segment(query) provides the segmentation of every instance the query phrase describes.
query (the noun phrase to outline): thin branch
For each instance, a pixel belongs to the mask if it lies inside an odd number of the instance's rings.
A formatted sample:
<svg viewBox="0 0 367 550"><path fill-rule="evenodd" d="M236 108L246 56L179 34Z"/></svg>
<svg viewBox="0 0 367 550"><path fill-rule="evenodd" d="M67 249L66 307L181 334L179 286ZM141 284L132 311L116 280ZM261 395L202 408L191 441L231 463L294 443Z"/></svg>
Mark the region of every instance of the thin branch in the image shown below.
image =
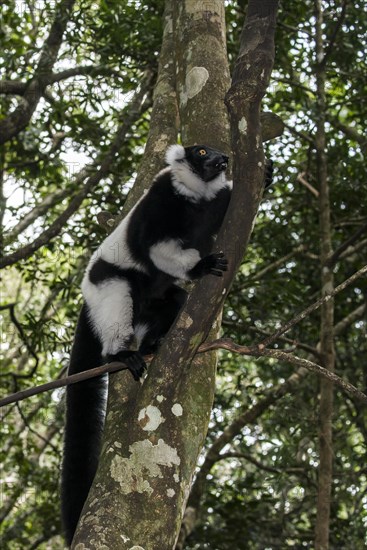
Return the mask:
<svg viewBox="0 0 367 550"><path fill-rule="evenodd" d="M290 132L292 134L298 137L303 140L307 141L313 148L315 147L315 143L313 138L305 133L297 131L294 127L285 123L284 124L285 128L287 128Z"/></svg>
<svg viewBox="0 0 367 550"><path fill-rule="evenodd" d="M301 342L295 339L288 338L283 336L284 337L279 337L279 340L297 348L301 349L314 356L319 360L320 358L320 354L317 348ZM252 326L247 329L252 332L255 332L264 336L272 336L269 332L254 326Z"/></svg>
<svg viewBox="0 0 367 550"><path fill-rule="evenodd" d="M24 231L36 220L46 212L53 206L62 200L70 194L70 189L63 189L55 192L56 193L51 194L46 197L38 204L27 213L24 216L17 225L16 225L6 233L4 234L4 238L7 244L8 244L14 241L18 235Z"/></svg>
<svg viewBox="0 0 367 550"><path fill-rule="evenodd" d="M348 382L331 372L317 364L310 361L293 355L284 351L263 348L261 344L257 346L242 346L226 339L219 339L209 343L202 344L198 349L198 353L202 353L215 350L222 349L243 355L247 355L257 357L271 357L312 371L323 377L328 379L334 383L339 387L349 393L362 402L367 404L367 395L362 392ZM85 371L43 384L39 386L20 391L14 394L8 396L0 400L0 407L4 406L47 391L59 388L111 372L116 372L127 368L122 362L113 362L102 366ZM152 356L148 356L147 360Z"/></svg>
<svg viewBox="0 0 367 550"><path fill-rule="evenodd" d="M317 198L319 197L319 191L312 186L304 177L306 173L304 172L303 172L297 176L296 181L298 181L302 184Z"/></svg>
<svg viewBox="0 0 367 550"><path fill-rule="evenodd" d="M278 337L282 335L289 330L298 323L305 318L311 313L318 309L321 305L325 303L331 299L337 294L355 282L359 278L367 273L367 265L356 272L342 283L333 289L333 291L325 295L309 306L289 321L274 333L270 336L261 342L259 346L267 347L278 339Z"/></svg>
<svg viewBox="0 0 367 550"><path fill-rule="evenodd" d="M32 396L48 391L57 389L74 383L79 382L102 375L106 373L115 372L127 369L127 368L123 363L117 362L113 362L108 364L72 375L59 379L31 388L19 391L0 400L0 407L2 407L25 399Z"/></svg>
<svg viewBox="0 0 367 550"><path fill-rule="evenodd" d="M19 403L20 402L16 402L16 407L21 418L26 428L44 443L44 446L49 445L57 455L59 451L59 450L53 443L38 432L29 424L27 419L23 412Z"/></svg>
<svg viewBox="0 0 367 550"><path fill-rule="evenodd" d="M115 70L105 66L106 65L82 65L63 70L63 71L52 73L48 76L47 85L50 85L75 76L90 76L94 77L99 75L114 76L117 78L122 78L122 75ZM22 96L26 92L29 82L22 82L18 80L0 80L0 94L5 95L18 95Z"/></svg>
<svg viewBox="0 0 367 550"><path fill-rule="evenodd" d="M305 245L300 245L287 254L263 268L258 271L249 274L246 281L246 284L239 287L238 290L241 291L249 286L250 282L253 280L257 281L269 272L283 265L284 263L298 254L304 252L306 248Z"/></svg>
<svg viewBox="0 0 367 550"><path fill-rule="evenodd" d="M359 319L366 311L367 307L367 303L363 303L355 309L340 321L334 326L334 334L335 336L339 334L344 331L347 327Z"/></svg>
<svg viewBox="0 0 367 550"><path fill-rule="evenodd" d="M334 266L338 259L347 248L353 244L360 236L364 235L367 231L367 222L354 233L341 245L336 249L327 261L327 264L329 267Z"/></svg>
<svg viewBox="0 0 367 550"><path fill-rule="evenodd" d="M33 367L29 373L25 374L5 373L1 373L0 377L12 376L14 380L21 378L31 378L35 373L38 367L39 359L37 354L28 340L22 326L18 320L15 313L15 303L9 303L11 304L0 305L0 311L9 310L10 317L12 322L16 328L20 337L28 352L34 359L35 363Z"/></svg>
<svg viewBox="0 0 367 550"><path fill-rule="evenodd" d="M367 246L367 238L358 242L356 245L348 247L344 252L340 255L339 260L343 260L354 254L355 254Z"/></svg>
<svg viewBox="0 0 367 550"><path fill-rule="evenodd" d="M344 380L331 371L315 363L283 351L272 349L262 348L262 344L250 347L238 345L231 341L220 339L213 342L200 346L199 352L210 351L217 349L225 349L229 351L243 355L247 355L257 357L268 357L277 359L312 371L329 380L345 391L353 395L362 402L367 405L367 395L348 382Z"/></svg>

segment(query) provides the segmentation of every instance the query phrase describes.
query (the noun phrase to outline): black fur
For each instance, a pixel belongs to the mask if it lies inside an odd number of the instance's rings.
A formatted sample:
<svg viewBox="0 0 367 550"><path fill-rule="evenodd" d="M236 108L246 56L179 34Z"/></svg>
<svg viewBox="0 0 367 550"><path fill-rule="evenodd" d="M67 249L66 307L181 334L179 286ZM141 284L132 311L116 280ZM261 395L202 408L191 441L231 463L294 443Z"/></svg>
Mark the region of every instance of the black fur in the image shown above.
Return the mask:
<svg viewBox="0 0 367 550"><path fill-rule="evenodd" d="M208 274L219 276L227 269L227 261L223 254L211 254L213 239L221 225L230 199L231 189L223 174L227 166L228 156L206 146L187 147L175 146L166 154L170 168L159 173L149 190L120 225L101 245L99 253L92 256L82 287L85 301L80 314L70 360L69 375L99 366L108 361L119 360L125 363L135 379L139 379L145 368L144 355L154 352L176 318L186 299L186 292L174 283L178 278L195 279ZM97 468L104 422L106 399L107 377L103 376L66 387L66 419L62 481L62 515L67 543L71 544L79 517ZM111 328L116 321L115 301L126 300L126 308L121 311L122 318L117 320L118 348L110 343ZM101 326L100 312L106 307L106 303L111 304L111 321L108 312L104 319L112 325ZM264 187L270 185L272 178L272 162L266 164ZM137 350L134 340L138 327L143 325L149 328L140 339ZM160 245L166 246L168 242L174 243L172 255L161 253ZM129 328L120 340L119 326ZM118 244L116 259L108 251ZM104 301L105 290L111 292ZM116 290L120 285L122 290L120 295ZM182 257L187 258L182 268ZM186 256L192 250L193 256Z"/></svg>
<svg viewBox="0 0 367 550"><path fill-rule="evenodd" d="M186 292L175 284L177 277L161 269L154 262L150 254L152 247L168 239L177 242L185 253L188 249L195 249L201 258L184 273L186 279L194 279L209 274L221 276L228 264L222 254L210 254L214 236L219 230L230 199L230 187L226 184L223 173L228 164L228 156L205 146L196 146L183 149L179 147L171 159L171 169L160 173L150 189L134 209L128 222L124 245L128 248L133 261L138 263L144 269L137 269L132 262L113 263L101 257L92 258L85 280L89 288L104 289L109 282L124 281L128 282L133 305L133 328L140 324L149 326L149 330L141 340L139 350L131 351L132 338L126 340L116 353L103 353L101 337L104 327L97 327L88 299L81 310L70 360L69 375L99 366L106 361L120 360L126 363L135 379L139 379L145 367L143 355L154 352L174 321L186 299ZM105 411L107 377L103 376L69 386L66 392L66 418L64 452L62 471L62 515L67 543L71 544L80 514L97 469ZM182 193L174 183L174 170L183 167L189 179L192 172L206 186L215 185L216 178L222 177L224 184L212 198L193 198Z"/></svg>

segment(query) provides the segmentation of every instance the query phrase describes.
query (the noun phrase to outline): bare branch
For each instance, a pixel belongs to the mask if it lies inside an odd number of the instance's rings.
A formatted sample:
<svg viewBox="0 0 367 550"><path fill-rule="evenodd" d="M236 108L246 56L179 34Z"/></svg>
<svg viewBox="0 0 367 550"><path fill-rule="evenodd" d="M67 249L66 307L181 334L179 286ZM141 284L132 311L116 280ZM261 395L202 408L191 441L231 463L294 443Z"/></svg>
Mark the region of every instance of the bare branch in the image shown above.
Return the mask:
<svg viewBox="0 0 367 550"><path fill-rule="evenodd" d="M16 226L14 226L11 230L4 234L4 239L7 245L15 240L18 235L24 231L36 220L46 212L47 212L50 207L53 206L62 200L70 194L70 190L68 189L57 190L55 193L49 195L44 199L23 217Z"/></svg>
<svg viewBox="0 0 367 550"><path fill-rule="evenodd" d="M366 234L367 230L367 222L354 233L341 245L334 251L327 261L327 264L329 267L334 266L338 259L342 254L345 251L362 235Z"/></svg>
<svg viewBox="0 0 367 550"><path fill-rule="evenodd" d="M148 83L152 77L151 73L147 73L145 81L141 88L136 94L130 104L121 124L116 133L109 150L103 157L91 165L82 169L77 175L75 179L77 189L84 179L88 178L82 189L73 197L68 206L60 216L43 232L34 241L13 253L0 259L0 268L2 268L15 263L22 259L28 258L36 251L60 233L68 219L75 213L91 190L110 172L112 163L129 133L132 124L150 104L150 99L146 93ZM99 163L100 167L91 174Z"/></svg>
<svg viewBox="0 0 367 550"><path fill-rule="evenodd" d="M270 336L261 342L260 346L266 347L276 341L279 337L305 318L311 313L319 308L323 304L330 300L337 294L355 282L359 278L367 273L367 265L356 272L342 283L333 289L333 291L325 295L315 302L309 306L289 321L274 333Z"/></svg>
<svg viewBox="0 0 367 550"><path fill-rule="evenodd" d="M317 198L319 197L319 191L312 186L304 177L306 173L304 172L303 172L297 176L296 180L300 182L302 184Z"/></svg>
<svg viewBox="0 0 367 550"><path fill-rule="evenodd" d="M69 21L75 0L61 0L56 8L55 18L51 27L50 32L43 46L38 64L35 70L33 78L27 86L22 98L14 111L0 122L0 144L5 143L26 127L30 120L48 83L53 66L57 59L58 53L61 45L64 32Z"/></svg>
<svg viewBox="0 0 367 550"><path fill-rule="evenodd" d="M64 378L54 380L50 382L34 387L19 391L0 400L0 407L15 403L43 392L56 389L78 382L99 376L108 372L114 372L128 368L123 363L117 362L113 362L108 364L76 374L68 376Z"/></svg>
<svg viewBox="0 0 367 550"><path fill-rule="evenodd" d="M367 404L367 395L360 391L354 386L328 370L315 363L283 351L263 348L261 344L257 346L242 346L237 344L230 340L224 339L219 339L212 342L203 344L199 347L197 353L202 353L215 350L222 349L243 355L247 355L257 357L271 357L306 369L315 372L319 375L333 382L339 387L352 395L360 401ZM108 364L49 382L36 387L26 389L8 396L0 400L0 407L7 405L44 392L62 387L95 377L107 373L120 371L127 368L123 363L117 362L113 362ZM144 359L149 360L153 356L148 356Z"/></svg>
<svg viewBox="0 0 367 550"><path fill-rule="evenodd" d="M219 339L219 340L200 346L199 352L209 351L217 349L225 349L232 352L256 357L270 357L301 367L305 368L314 372L336 384L340 388L353 395L367 405L367 395L362 392L349 383L345 381L331 371L315 363L283 351L272 349L263 348L261 344L257 346L241 346L229 340Z"/></svg>

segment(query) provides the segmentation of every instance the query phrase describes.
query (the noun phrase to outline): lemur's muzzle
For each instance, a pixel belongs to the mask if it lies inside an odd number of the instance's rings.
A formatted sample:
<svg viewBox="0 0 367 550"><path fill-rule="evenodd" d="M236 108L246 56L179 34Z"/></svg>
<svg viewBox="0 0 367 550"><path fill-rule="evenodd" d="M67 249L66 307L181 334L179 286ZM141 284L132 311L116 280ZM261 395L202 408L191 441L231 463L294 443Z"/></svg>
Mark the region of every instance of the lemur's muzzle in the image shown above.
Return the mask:
<svg viewBox="0 0 367 550"><path fill-rule="evenodd" d="M225 170L226 170L228 166L228 163L229 157L224 155L223 156L221 159L215 166L217 168L224 171Z"/></svg>

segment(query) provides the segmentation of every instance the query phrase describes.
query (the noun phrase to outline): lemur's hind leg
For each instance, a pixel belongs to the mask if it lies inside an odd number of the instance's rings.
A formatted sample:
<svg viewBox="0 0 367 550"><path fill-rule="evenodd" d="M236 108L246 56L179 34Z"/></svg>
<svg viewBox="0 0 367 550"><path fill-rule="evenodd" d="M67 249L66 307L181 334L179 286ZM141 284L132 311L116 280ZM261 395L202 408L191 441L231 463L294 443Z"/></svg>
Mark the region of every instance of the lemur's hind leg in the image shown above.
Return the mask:
<svg viewBox="0 0 367 550"><path fill-rule="evenodd" d="M118 361L124 362L137 381L145 370L146 366L142 356L134 347L134 329L133 324L134 308L131 285L125 278L121 277L111 278L96 284L89 282L83 286L83 292L88 305L91 325L94 331L98 336L102 344L102 355L105 361L109 362Z"/></svg>
<svg viewBox="0 0 367 550"><path fill-rule="evenodd" d="M141 332L141 337L137 333L137 338L139 342L139 350L144 355L155 353L158 347L174 322L178 314L182 308L187 298L187 293L184 289L172 284L165 292L162 297L150 299L148 303L144 304L143 312L139 319L138 328Z"/></svg>

